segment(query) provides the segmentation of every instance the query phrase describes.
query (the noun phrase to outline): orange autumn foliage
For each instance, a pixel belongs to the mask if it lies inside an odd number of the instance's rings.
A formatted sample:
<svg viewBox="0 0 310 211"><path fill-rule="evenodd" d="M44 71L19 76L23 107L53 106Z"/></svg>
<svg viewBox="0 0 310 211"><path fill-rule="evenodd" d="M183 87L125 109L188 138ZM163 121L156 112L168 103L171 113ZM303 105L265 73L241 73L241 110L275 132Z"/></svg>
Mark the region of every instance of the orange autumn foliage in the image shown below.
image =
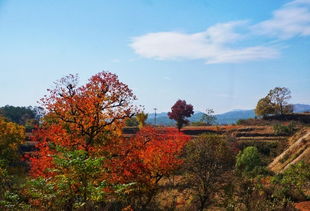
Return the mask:
<svg viewBox="0 0 310 211"><path fill-rule="evenodd" d="M135 114L139 110L131 104L135 97L130 89L124 84L120 82L114 74L102 72L92 77L86 85L78 87L76 77L71 75L62 79L56 84L56 88L50 91L49 96L45 96L41 101L48 112L43 121L42 125L33 134L33 141L37 142L37 149L30 158L31 168L30 173L32 177L42 177L56 189L59 182L73 183L62 190L61 194L71 200L75 200L77 196L83 196L86 202L92 195L91 190L96 190L95 194L109 194L117 196L118 189L124 185L123 192L130 195L134 207L143 207L151 200L157 189L161 177L168 176L181 165L183 161L180 157L183 148L190 138L174 128L162 128L144 127L135 135L130 138L123 137L121 133L125 120ZM135 202L137 194L141 203ZM73 190L74 194L68 195ZM107 185L99 186L106 183Z"/></svg>
<svg viewBox="0 0 310 211"><path fill-rule="evenodd" d="M168 176L170 173L181 165L183 161L179 156L183 148L189 139L189 136L179 133L177 129L171 128L162 128L144 127L134 136L128 139L123 138L113 144L110 148L113 155L111 160L109 162L109 167L112 173L112 181L121 183L136 182L148 185L154 185L164 176Z"/></svg>
<svg viewBox="0 0 310 211"><path fill-rule="evenodd" d="M89 146L102 142L103 140L100 136L106 131L120 134L121 129L124 124L124 119L131 117L138 111L132 103L136 98L127 85L119 81L117 75L107 72L100 72L89 79L88 83L82 86L78 86L77 82L79 77L72 75L63 78L56 83L56 89L49 90L49 95L41 99L42 104L48 111L50 116L58 122L55 123L61 125L69 132L77 137L81 137L87 150Z"/></svg>
<svg viewBox="0 0 310 211"><path fill-rule="evenodd" d="M34 177L40 176L45 177L54 176L52 175L56 174L49 171L47 171L55 166L53 162L53 157L57 152L54 146L58 146L65 147L71 149L85 149L83 142L83 140L73 134L68 133L61 125L51 125L49 126L38 129L33 132L32 141L37 142L36 147L38 151L33 152L31 157L29 159L31 163L31 168L30 175Z"/></svg>
<svg viewBox="0 0 310 211"><path fill-rule="evenodd" d="M134 115L138 110L132 103L136 98L127 85L119 81L117 75L107 72L100 72L90 78L85 85L78 86L78 77L74 75L70 75L61 79L55 83L55 89L49 89L49 95L44 96L41 100L43 106L47 111L43 124L33 135L33 141L37 142L38 151L34 152L30 159L31 163L31 175L36 177L39 176L53 176L47 170L53 166L53 156L56 152L55 147L60 146L70 150L84 150L91 155L96 153L97 155L102 153L102 146L106 145L111 139L121 135L121 130L124 124L124 120Z"/></svg>

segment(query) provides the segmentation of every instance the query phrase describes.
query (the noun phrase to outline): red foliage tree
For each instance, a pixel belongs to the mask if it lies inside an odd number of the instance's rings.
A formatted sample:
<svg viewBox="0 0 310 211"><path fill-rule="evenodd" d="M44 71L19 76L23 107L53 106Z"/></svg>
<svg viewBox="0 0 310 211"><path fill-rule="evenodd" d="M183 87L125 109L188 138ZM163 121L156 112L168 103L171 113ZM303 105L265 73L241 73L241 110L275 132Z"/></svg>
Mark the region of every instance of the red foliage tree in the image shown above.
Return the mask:
<svg viewBox="0 0 310 211"><path fill-rule="evenodd" d="M100 72L90 78L87 84L78 88L77 84L78 76L70 75L62 79L56 83L56 88L52 90L49 90L50 94L49 96L42 99L41 100L45 108L57 119L59 124L65 124L72 133L84 137L84 141L85 149L94 144L98 141L97 137L105 131L113 131L121 129L124 122L123 120L134 115L136 110L132 103L136 98L126 84L119 81L117 75L107 72Z"/></svg>
<svg viewBox="0 0 310 211"><path fill-rule="evenodd" d="M137 111L136 107L131 104L136 98L128 86L118 80L117 75L107 72L100 72L89 79L88 83L82 86L78 86L78 77L74 75L67 76L56 82L56 88L48 90L50 94L41 99L42 104L48 112L43 125L41 129L34 133L33 141L38 141L38 150L31 159L32 176L46 176L46 167L52 167L52 156L55 151L52 147L58 146L65 147L70 150L75 150L82 149L90 153L98 152L98 149L109 141L111 137L120 135L122 127L125 124L123 120L134 115Z"/></svg>
<svg viewBox="0 0 310 211"><path fill-rule="evenodd" d="M91 198L89 194L88 183L96 188L104 181L108 181L112 188L124 184L133 183L133 192L141 194L145 199L143 205L147 204L152 198L157 189L159 180L164 176L168 175L183 162L178 156L189 138L175 129L158 129L147 127L142 129L134 136L128 139L121 137L121 130L124 125L124 119L131 117L137 112L137 108L131 104L135 97L130 89L124 84L118 81L117 76L110 73L103 72L91 77L86 85L77 87L77 76L71 75L62 79L56 83L56 88L49 91L51 95L43 97L42 102L48 112L41 128L34 132L33 140L38 142L36 151L30 159L31 163L31 176L36 177L44 177L49 181L58 182L57 178L69 177L67 181L74 179L74 191L81 191L69 196L68 201L74 201L78 194L82 195L85 203ZM100 170L95 172L93 177L88 175L83 167L91 161L96 163L96 159L100 159ZM69 191L63 190L64 194ZM79 172L84 172L80 176ZM72 190L72 185L68 187Z"/></svg>
<svg viewBox="0 0 310 211"><path fill-rule="evenodd" d="M144 127L134 136L128 139L120 139L119 142L114 142L114 146L109 146L109 149L113 157L108 164L112 174L109 176L113 182L120 183L134 183L136 188L134 192L135 196L141 194L146 194L146 199L144 203L147 204L156 192L158 187L158 183L162 177L169 175L183 163L183 161L179 156L182 150L189 139L189 136L179 133L175 128L162 128Z"/></svg>
<svg viewBox="0 0 310 211"><path fill-rule="evenodd" d="M175 120L177 123L177 127L179 131L183 126L183 125L188 123L188 121L186 118L186 117L190 117L194 112L193 111L193 107L191 104L187 104L185 100L178 100L171 108L171 112L168 112L168 117L171 119Z"/></svg>

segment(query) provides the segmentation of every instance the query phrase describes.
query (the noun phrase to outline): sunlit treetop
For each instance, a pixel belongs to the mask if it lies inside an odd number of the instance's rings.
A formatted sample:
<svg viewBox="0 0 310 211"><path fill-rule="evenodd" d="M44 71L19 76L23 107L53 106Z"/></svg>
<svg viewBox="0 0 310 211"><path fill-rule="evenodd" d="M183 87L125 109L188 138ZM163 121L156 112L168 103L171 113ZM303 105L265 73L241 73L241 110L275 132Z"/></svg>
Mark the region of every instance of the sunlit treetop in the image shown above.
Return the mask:
<svg viewBox="0 0 310 211"><path fill-rule="evenodd" d="M45 96L41 99L41 104L47 111L47 115L50 119L49 122L57 122L57 124L63 124L67 130L76 135L83 137L86 141L86 145L92 145L97 137L104 132L109 131L120 132L126 118L132 117L138 110L137 107L133 105L133 101L137 99L130 88L125 84L119 81L117 75L107 72L100 72L90 78L86 84L81 86L78 85L78 75L69 75L55 82L55 88L51 89L48 89L49 94Z"/></svg>

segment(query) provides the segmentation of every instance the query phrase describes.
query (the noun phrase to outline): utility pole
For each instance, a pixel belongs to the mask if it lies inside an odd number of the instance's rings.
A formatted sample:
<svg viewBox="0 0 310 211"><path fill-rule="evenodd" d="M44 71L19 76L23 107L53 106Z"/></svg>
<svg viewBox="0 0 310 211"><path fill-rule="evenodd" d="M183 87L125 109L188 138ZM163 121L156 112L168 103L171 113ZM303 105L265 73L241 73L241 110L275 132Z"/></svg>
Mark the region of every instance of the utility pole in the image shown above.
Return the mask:
<svg viewBox="0 0 310 211"><path fill-rule="evenodd" d="M156 122L157 112L156 114L157 108L154 108L155 114L155 119L154 117L155 125L156 127Z"/></svg>

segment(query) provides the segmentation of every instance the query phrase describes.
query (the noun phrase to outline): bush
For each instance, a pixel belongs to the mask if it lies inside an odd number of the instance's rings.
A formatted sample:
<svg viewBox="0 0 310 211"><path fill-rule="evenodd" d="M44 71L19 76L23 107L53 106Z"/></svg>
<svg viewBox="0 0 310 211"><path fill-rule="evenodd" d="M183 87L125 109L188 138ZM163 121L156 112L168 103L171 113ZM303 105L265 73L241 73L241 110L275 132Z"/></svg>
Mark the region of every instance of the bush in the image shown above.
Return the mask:
<svg viewBox="0 0 310 211"><path fill-rule="evenodd" d="M205 122L199 121L197 122L191 122L191 125L194 126L207 126L209 125Z"/></svg>
<svg viewBox="0 0 310 211"><path fill-rule="evenodd" d="M125 121L125 125L129 127L137 127L139 124L138 119L137 121L136 117L133 117L129 118Z"/></svg>
<svg viewBox="0 0 310 211"><path fill-rule="evenodd" d="M288 198L288 199L297 201L301 200L305 200L310 197L310 196L307 196L305 190L309 189L310 187L310 164L302 161L292 165L282 173L275 176L272 181L277 187L274 195L277 197L282 198Z"/></svg>
<svg viewBox="0 0 310 211"><path fill-rule="evenodd" d="M258 173L262 171L258 169L257 168L261 166L261 159L260 159L258 151L256 147L250 146L251 147L246 147L243 151L238 153L236 160L236 167L237 171L243 175L252 177L253 176L257 176L253 173Z"/></svg>
<svg viewBox="0 0 310 211"><path fill-rule="evenodd" d="M239 125L245 125L247 123L247 119L240 119L238 120L237 120L236 124Z"/></svg>
<svg viewBox="0 0 310 211"><path fill-rule="evenodd" d="M296 126L294 122L290 122L287 126L279 124L275 124L273 127L274 133L276 135L290 135L294 134L294 133L296 130Z"/></svg>

